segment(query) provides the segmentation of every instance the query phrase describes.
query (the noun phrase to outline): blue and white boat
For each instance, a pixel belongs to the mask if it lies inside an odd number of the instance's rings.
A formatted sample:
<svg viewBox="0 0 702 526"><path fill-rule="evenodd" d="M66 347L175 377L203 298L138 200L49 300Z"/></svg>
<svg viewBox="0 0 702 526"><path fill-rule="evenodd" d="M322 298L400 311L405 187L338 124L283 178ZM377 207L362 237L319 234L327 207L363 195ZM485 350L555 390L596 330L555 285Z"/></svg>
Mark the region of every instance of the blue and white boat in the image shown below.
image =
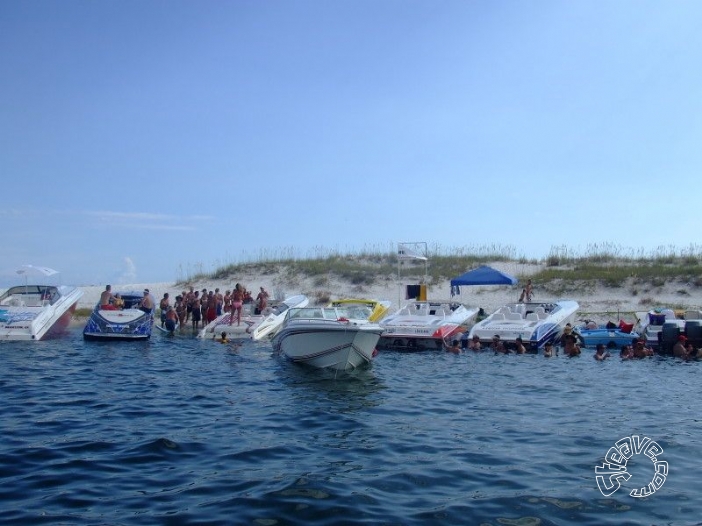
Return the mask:
<svg viewBox="0 0 702 526"><path fill-rule="evenodd" d="M138 307L144 296L136 292L119 293L125 305L121 308L110 305L96 305L92 312L84 329L83 334L85 340L145 340L151 337L154 321L155 308L148 312Z"/></svg>
<svg viewBox="0 0 702 526"><path fill-rule="evenodd" d="M622 322L617 326L609 326L603 325L593 326L589 324L582 326L576 327L574 331L581 341L583 346L590 348L595 348L598 344L602 344L609 349L616 349L620 348L624 345L631 345L633 340L640 337L639 333L632 330L632 325Z"/></svg>
<svg viewBox="0 0 702 526"><path fill-rule="evenodd" d="M484 346L489 345L496 334L509 347L514 345L517 337L521 337L525 347L532 352L536 352L547 342L552 342L560 336L566 324L573 324L579 305L575 300L559 300L550 302L514 303L504 305L487 317L473 326L469 334L469 340L477 335Z"/></svg>

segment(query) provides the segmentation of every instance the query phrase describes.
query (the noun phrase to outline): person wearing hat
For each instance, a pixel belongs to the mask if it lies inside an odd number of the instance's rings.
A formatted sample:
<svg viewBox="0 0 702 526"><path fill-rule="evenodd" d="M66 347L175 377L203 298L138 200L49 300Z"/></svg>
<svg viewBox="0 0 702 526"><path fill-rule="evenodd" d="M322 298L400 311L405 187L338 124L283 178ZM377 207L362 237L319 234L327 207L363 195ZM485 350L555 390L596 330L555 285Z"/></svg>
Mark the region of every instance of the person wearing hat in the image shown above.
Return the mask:
<svg viewBox="0 0 702 526"><path fill-rule="evenodd" d="M672 350L673 356L681 358L687 358L688 354L685 346L687 339L685 335L678 336L678 341L674 345Z"/></svg>
<svg viewBox="0 0 702 526"><path fill-rule="evenodd" d="M605 345L599 342L596 346L596 351L594 355L595 360L602 361L610 357L610 353L606 351Z"/></svg>

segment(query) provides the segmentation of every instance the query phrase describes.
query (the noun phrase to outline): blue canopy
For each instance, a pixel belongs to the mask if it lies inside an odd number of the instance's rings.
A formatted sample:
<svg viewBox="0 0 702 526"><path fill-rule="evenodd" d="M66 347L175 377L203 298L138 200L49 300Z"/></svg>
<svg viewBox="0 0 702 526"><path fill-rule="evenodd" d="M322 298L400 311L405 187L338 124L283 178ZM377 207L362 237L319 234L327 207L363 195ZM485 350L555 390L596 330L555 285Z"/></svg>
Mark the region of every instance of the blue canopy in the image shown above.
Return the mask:
<svg viewBox="0 0 702 526"><path fill-rule="evenodd" d="M467 272L451 280L450 282L452 295L460 293L460 285L514 285L518 283L517 278L488 266L484 265Z"/></svg>

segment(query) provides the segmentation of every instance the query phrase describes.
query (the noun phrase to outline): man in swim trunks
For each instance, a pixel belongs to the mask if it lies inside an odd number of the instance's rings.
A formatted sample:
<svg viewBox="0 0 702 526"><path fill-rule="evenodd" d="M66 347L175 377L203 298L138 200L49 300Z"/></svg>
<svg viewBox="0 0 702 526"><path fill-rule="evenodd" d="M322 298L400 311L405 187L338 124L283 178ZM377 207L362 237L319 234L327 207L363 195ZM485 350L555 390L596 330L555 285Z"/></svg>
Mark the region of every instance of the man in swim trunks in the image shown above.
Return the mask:
<svg viewBox="0 0 702 526"><path fill-rule="evenodd" d="M154 302L150 295L149 289L144 289L144 296L141 301L139 308L143 311L147 313L151 313L154 308Z"/></svg>
<svg viewBox="0 0 702 526"><path fill-rule="evenodd" d="M111 285L106 285L105 290L101 293L100 300L100 307L104 309L105 307L110 308L114 297L111 291Z"/></svg>
<svg viewBox="0 0 702 526"><path fill-rule="evenodd" d="M267 300L269 295L261 285L260 291L256 298L257 302L257 314L262 314L264 310L267 306Z"/></svg>

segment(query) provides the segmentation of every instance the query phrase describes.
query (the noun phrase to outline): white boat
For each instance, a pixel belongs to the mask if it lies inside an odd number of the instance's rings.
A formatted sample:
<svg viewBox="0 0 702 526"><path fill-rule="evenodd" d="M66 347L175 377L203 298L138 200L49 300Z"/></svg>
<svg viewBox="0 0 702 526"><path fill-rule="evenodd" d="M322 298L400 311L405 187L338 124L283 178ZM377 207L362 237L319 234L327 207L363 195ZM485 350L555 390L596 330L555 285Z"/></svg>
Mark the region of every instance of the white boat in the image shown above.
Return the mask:
<svg viewBox="0 0 702 526"><path fill-rule="evenodd" d="M377 354L376 346L383 331L382 327L365 319L351 319L345 316L350 312L340 308L321 307L291 308L287 314L283 325L273 339L273 347L276 352L280 352L293 362L306 364L318 368L327 368L337 371L350 371L370 362Z"/></svg>
<svg viewBox="0 0 702 526"><path fill-rule="evenodd" d="M504 305L483 320L475 324L468 335L469 339L477 335L484 346L490 343L496 334L508 347L516 341L516 337L521 337L525 346L534 353L547 342L552 342L561 335L566 324L574 324L579 304L572 300L561 300L552 302L513 303Z"/></svg>
<svg viewBox="0 0 702 526"><path fill-rule="evenodd" d="M380 348L408 351L423 350L438 350L454 336L470 327L479 312L478 308L468 307L460 303L449 301L425 301L418 300L411 301L396 312L385 317L379 323L384 330L379 344Z"/></svg>
<svg viewBox="0 0 702 526"><path fill-rule="evenodd" d="M271 312L264 317L252 330L252 339L258 341L272 338L281 327L285 320L288 310L292 308L299 308L306 307L309 303L309 299L304 295L296 295L285 299L282 303L272 307Z"/></svg>
<svg viewBox="0 0 702 526"><path fill-rule="evenodd" d="M230 313L225 313L206 325L198 334L198 338L215 338L226 332L227 339L246 339L261 340L272 337L282 324L285 318L285 314L289 308L306 306L310 300L304 295L294 295L278 303L273 302L266 308L262 314L254 314L255 303L243 304L240 324L233 320Z"/></svg>
<svg viewBox="0 0 702 526"><path fill-rule="evenodd" d="M58 334L67 328L70 322L78 301L84 293L76 287L62 286L36 285L25 284L11 287L0 298L0 340L40 340L46 337Z"/></svg>
<svg viewBox="0 0 702 526"><path fill-rule="evenodd" d="M199 331L198 338L215 338L220 337L222 333L226 333L227 339L251 339L253 328L259 324L264 319L264 315L258 314L254 314L255 303L242 304L242 310L239 323L237 323L236 318L232 319L231 313L227 312L219 316Z"/></svg>
<svg viewBox="0 0 702 526"><path fill-rule="evenodd" d="M124 302L123 308L116 308L111 305L102 307L99 303L94 307L83 331L84 340L145 340L150 338L154 322L155 307L149 313L138 307L144 296L136 292L121 292L119 294Z"/></svg>
<svg viewBox="0 0 702 526"><path fill-rule="evenodd" d="M672 352L672 347L680 334L687 334L690 339L690 333L694 335L694 339L698 340L699 327L702 323L702 310L686 310L680 317L676 315L675 311L669 308L657 309L646 312L635 312L636 321L635 330L641 334L646 341L647 345L655 350L664 354Z"/></svg>
<svg viewBox="0 0 702 526"><path fill-rule="evenodd" d="M330 302L329 307L352 309L355 311L351 313L353 318L362 319L364 318L371 322L377 322L387 314L391 305L390 300L360 299L362 298L344 298Z"/></svg>

